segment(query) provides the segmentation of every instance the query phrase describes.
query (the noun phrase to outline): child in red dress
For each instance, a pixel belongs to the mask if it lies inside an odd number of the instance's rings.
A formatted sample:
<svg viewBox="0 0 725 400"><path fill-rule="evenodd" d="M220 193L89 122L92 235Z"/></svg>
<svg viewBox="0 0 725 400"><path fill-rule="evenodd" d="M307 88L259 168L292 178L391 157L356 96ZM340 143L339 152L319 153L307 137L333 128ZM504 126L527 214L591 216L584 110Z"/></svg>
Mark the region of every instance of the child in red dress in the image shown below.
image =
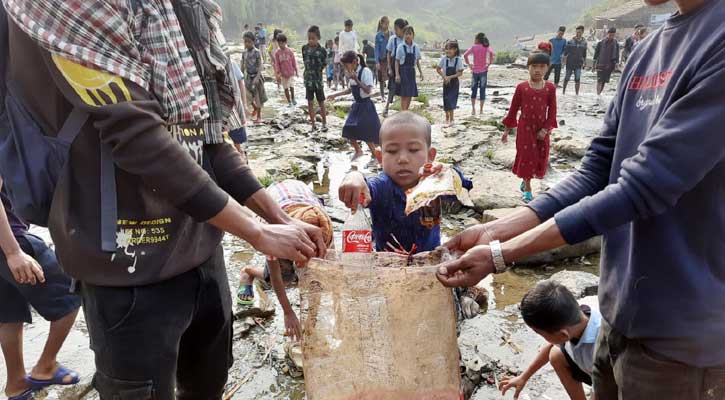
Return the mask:
<svg viewBox="0 0 725 400"><path fill-rule="evenodd" d="M533 53L528 60L528 67L530 75L529 81L519 84L515 91L507 117L502 121L506 128L502 138L503 143L507 142L509 133L512 128L517 128L516 141L517 154L512 169L514 173L523 180L520 188L523 193L523 199L526 204L533 199L531 184L531 178L543 179L546 173L549 155L550 143L550 134L553 129L558 127L556 115L557 106L556 99L556 88L554 84L543 79L551 61L546 53ZM516 121L519 110L521 110L520 118Z"/></svg>

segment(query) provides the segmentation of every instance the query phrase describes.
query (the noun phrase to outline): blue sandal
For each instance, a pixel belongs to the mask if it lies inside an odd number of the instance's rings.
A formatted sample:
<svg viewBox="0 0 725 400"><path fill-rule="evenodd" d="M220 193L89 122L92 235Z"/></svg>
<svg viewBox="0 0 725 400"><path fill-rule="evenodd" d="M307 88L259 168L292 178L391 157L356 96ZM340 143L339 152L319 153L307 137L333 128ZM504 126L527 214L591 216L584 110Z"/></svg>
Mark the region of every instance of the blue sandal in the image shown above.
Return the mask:
<svg viewBox="0 0 725 400"><path fill-rule="evenodd" d="M14 396L8 397L8 400L30 400L34 399L34 396L37 390L33 389L34 388L30 388L28 389L22 393L16 396Z"/></svg>
<svg viewBox="0 0 725 400"><path fill-rule="evenodd" d="M46 380L33 378L30 374L25 378L32 390L37 391L53 385L58 385L65 386L77 384L80 380L79 374L59 364L57 369L52 378ZM71 376L71 380L66 382L65 378Z"/></svg>
<svg viewBox="0 0 725 400"><path fill-rule="evenodd" d="M525 191L525 183L523 180L520 186L520 190L523 194Z"/></svg>
<svg viewBox="0 0 725 400"><path fill-rule="evenodd" d="M254 296L253 285L240 285L237 294L237 305L248 306L254 304ZM246 299L243 299L242 296L250 296Z"/></svg>
<svg viewBox="0 0 725 400"><path fill-rule="evenodd" d="M532 192L524 192L522 198L523 202L527 204L533 200L533 197Z"/></svg>

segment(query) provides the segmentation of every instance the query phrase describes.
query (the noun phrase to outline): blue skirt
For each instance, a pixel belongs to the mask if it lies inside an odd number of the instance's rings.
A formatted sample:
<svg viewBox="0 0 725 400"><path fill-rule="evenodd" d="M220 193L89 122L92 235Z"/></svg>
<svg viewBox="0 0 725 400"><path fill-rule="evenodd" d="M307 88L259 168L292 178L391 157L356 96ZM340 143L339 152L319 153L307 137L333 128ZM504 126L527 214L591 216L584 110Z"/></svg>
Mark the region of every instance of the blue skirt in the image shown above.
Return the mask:
<svg viewBox="0 0 725 400"><path fill-rule="evenodd" d="M355 101L352 106L343 129L343 137L347 139L368 142L372 142L376 144L380 144L379 133L381 125L378 115L373 102L370 98L366 98L361 101Z"/></svg>
<svg viewBox="0 0 725 400"><path fill-rule="evenodd" d="M458 79L455 79L450 81L449 85L444 85L443 92L443 105L445 111L451 111L456 109L458 101L460 87L460 83Z"/></svg>
<svg viewBox="0 0 725 400"><path fill-rule="evenodd" d="M418 97L418 90L416 80L415 67L405 67L401 66L400 71L401 78L400 87L400 91L399 95L402 97Z"/></svg>

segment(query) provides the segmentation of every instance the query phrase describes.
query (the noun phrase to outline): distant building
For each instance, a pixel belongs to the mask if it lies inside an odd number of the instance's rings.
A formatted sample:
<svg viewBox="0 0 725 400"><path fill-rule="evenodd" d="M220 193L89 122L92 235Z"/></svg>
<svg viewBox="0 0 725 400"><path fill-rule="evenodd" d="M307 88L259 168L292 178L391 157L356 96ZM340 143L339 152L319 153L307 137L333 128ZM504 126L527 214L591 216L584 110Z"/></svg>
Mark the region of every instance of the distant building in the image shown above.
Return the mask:
<svg viewBox="0 0 725 400"><path fill-rule="evenodd" d="M620 6L609 10L599 15L594 17L595 29L613 28L633 28L636 24L640 24L650 27L656 27L660 25L672 14L677 10L676 6L673 2L669 2L656 6L648 6L641 0L632 0Z"/></svg>

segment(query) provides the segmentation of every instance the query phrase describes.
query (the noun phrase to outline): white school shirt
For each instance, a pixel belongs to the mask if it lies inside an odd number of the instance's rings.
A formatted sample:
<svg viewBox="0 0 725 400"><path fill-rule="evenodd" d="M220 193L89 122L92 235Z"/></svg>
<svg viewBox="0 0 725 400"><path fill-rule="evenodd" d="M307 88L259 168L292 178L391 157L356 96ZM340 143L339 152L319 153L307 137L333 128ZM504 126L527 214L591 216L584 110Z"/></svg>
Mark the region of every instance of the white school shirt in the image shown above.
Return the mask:
<svg viewBox="0 0 725 400"><path fill-rule="evenodd" d="M589 317L589 321L580 339L576 345L573 345L571 341L566 342L565 346L565 350L578 366L585 372L591 376L593 368L593 362L596 340L600 329L602 317L597 305L590 308L591 313Z"/></svg>
<svg viewBox="0 0 725 400"><path fill-rule="evenodd" d="M343 31L339 33L339 45L340 55L342 55L348 51L355 51L357 54L359 51L359 46L356 34L353 30L349 32Z"/></svg>
<svg viewBox="0 0 725 400"><path fill-rule="evenodd" d="M369 68L365 68L361 76L360 81L366 86L371 87L374 85L374 81L372 72ZM366 93L361 88L360 93L361 98L369 98L372 93ZM357 84L353 79L349 81L350 86L357 86ZM358 74L362 66L358 66L358 67L355 73Z"/></svg>

